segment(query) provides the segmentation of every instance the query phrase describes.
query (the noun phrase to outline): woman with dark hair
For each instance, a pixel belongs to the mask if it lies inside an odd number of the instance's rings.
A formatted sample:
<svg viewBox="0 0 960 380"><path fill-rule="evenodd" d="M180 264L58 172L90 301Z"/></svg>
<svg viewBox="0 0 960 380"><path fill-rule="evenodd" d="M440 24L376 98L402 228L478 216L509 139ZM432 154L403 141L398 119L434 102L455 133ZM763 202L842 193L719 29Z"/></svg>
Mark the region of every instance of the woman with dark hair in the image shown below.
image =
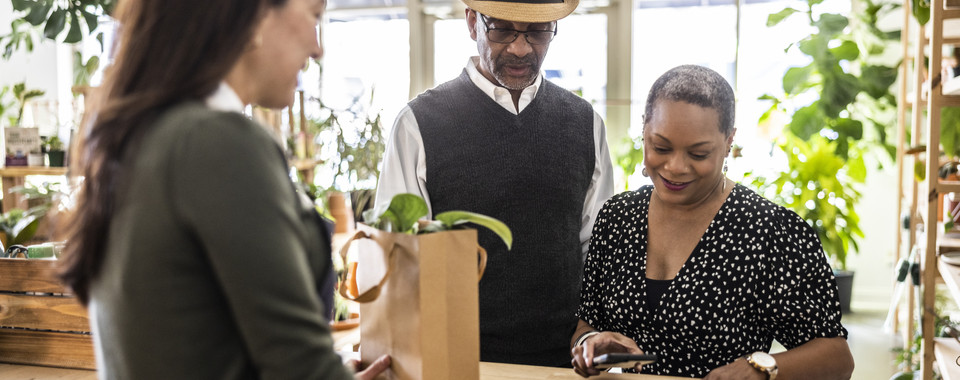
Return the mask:
<svg viewBox="0 0 960 380"><path fill-rule="evenodd" d="M331 271L330 242L311 203L303 201L288 177L283 151L266 130L240 113L246 104L277 108L292 105L298 72L308 60L324 54L318 39L318 25L326 5L324 0L171 0L161 1L121 0L116 11L121 31L114 65L108 70L95 110L87 114L71 164L77 206L69 221L62 277L89 311L101 379L331 379L354 378L333 349L320 288ZM382 357L357 377L371 379L389 366L389 357Z"/></svg>
<svg viewBox="0 0 960 380"><path fill-rule="evenodd" d="M735 133L734 92L721 75L700 66L679 66L662 75L650 89L644 117L644 174L653 179L653 185L614 196L603 206L596 221L584 271L578 327L571 340L574 370L584 377L600 374L592 359L608 352L657 354L657 362L633 368L645 373L710 379L849 379L854 366L842 324L836 283L814 230L794 212L769 202L751 190L726 178L725 157L729 154ZM785 346L788 351L769 355L773 339Z"/></svg>

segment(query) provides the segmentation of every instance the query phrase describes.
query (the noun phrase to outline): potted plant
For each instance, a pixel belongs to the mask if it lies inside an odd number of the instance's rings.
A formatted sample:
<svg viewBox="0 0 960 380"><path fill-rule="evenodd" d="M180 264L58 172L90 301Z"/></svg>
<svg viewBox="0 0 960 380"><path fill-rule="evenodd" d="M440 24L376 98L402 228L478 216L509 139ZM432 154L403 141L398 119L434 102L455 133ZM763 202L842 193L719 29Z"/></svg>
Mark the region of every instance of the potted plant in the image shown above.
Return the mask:
<svg viewBox="0 0 960 380"><path fill-rule="evenodd" d="M380 113L371 113L366 110L370 107L357 100L344 110L336 110L327 106L318 99L313 98L320 110L320 117L307 118L307 134L316 137L318 160L317 171L324 174L328 181L316 183L311 179L303 179L313 185L313 194L326 203L325 211L348 207L353 212L347 220L362 220L362 213L371 208L375 195L375 186L380 173L380 166L385 147L385 141ZM343 193L343 197L334 195L333 199L343 203L339 205L329 205L331 195L336 192Z"/></svg>
<svg viewBox="0 0 960 380"><path fill-rule="evenodd" d="M858 14L860 23L839 14L814 12L821 0L807 0L805 10L788 8L769 16L767 25L773 27L794 14L804 15L814 32L787 48L797 49L811 59L808 65L788 68L783 77L783 93L779 95L764 95L760 99L773 101L771 107L760 119L761 123L769 122L774 113L789 115L790 122L784 125L776 146L786 159L786 167L767 175L752 173L746 174L766 197L796 212L814 228L837 275L843 312L848 312L853 273L846 270L847 252L857 251L858 241L863 235L855 208L861 199L860 187L865 183L867 173L866 158L871 155L895 154L895 149L887 140L887 130L895 125L896 100L890 90L897 77L896 65L886 63L880 58L885 48L899 42L899 31L881 31L876 26L876 19L897 7L891 2L864 0L864 12Z"/></svg>
<svg viewBox="0 0 960 380"><path fill-rule="evenodd" d="M15 105L17 110L16 117L10 117L10 126L20 126L21 124L25 108L29 100L44 95L46 91L34 89L27 89L25 82L16 83L12 88L12 93L15 99Z"/></svg>
<svg viewBox="0 0 960 380"><path fill-rule="evenodd" d="M54 167L64 167L65 152L63 143L58 136L52 136L46 141L47 145L47 152L49 160L49 166Z"/></svg>
<svg viewBox="0 0 960 380"><path fill-rule="evenodd" d="M479 247L478 234L468 223L488 228L501 238L509 249L512 244L512 234L504 224L490 217L463 211L439 212L433 221L422 220L428 213L427 203L415 194L399 194L393 197L385 210L371 210L365 213L367 225L362 225L340 252L344 261L352 241L363 240L365 244L357 246L358 259L364 274L356 276L364 279L356 296L344 293L347 288L341 281L340 290L344 296L356 300L360 307L361 343L361 361L368 363L384 353L392 354L394 368L412 368L411 378L479 379L479 286L487 261L486 251ZM430 345L408 344L412 342L429 341ZM457 331L455 338L449 331Z"/></svg>

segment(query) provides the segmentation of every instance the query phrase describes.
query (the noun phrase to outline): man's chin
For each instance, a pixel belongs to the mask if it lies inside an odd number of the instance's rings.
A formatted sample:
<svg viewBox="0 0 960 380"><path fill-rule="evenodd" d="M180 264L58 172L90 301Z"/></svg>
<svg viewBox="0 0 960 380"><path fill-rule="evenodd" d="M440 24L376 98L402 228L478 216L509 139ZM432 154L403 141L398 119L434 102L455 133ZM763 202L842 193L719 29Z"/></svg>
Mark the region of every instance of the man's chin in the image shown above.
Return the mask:
<svg viewBox="0 0 960 380"><path fill-rule="evenodd" d="M500 85L510 90L522 90L530 86L535 82L535 78L524 78L522 79L510 77L504 77L502 76L498 78Z"/></svg>

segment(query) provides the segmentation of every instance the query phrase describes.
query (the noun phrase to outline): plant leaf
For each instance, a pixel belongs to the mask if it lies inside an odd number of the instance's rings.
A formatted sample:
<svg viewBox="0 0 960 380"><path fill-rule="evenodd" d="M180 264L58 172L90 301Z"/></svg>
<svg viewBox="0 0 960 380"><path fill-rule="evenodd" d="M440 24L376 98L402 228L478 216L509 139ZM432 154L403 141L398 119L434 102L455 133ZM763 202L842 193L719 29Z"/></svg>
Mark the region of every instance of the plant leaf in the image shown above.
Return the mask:
<svg viewBox="0 0 960 380"><path fill-rule="evenodd" d="M425 201L420 197L416 195L408 193L394 195L386 212L391 212L393 218L396 222L398 227L395 232L401 232L408 233L414 231L418 220L424 217L429 213L429 209Z"/></svg>
<svg viewBox="0 0 960 380"><path fill-rule="evenodd" d="M38 216L32 215L26 215L16 223L12 230L13 236L8 236L9 245L26 243L28 241L35 235L40 219Z"/></svg>
<svg viewBox="0 0 960 380"><path fill-rule="evenodd" d="M53 4L52 0L43 3L37 2L32 2L27 6L29 9L29 13L22 18L31 24L31 25L38 26L48 19L48 15Z"/></svg>
<svg viewBox="0 0 960 380"><path fill-rule="evenodd" d="M911 0L911 6L913 15L921 26L925 25L929 21L930 17L930 5L929 1L921 0Z"/></svg>
<svg viewBox="0 0 960 380"><path fill-rule="evenodd" d="M80 42L82 40L83 36L80 24L80 20L78 16L72 13L68 13L71 19L70 23L70 27L68 31L67 35L63 42L69 44Z"/></svg>
<svg viewBox="0 0 960 380"><path fill-rule="evenodd" d="M798 10L789 7L784 9L779 12L769 15L766 24L767 27L772 27L778 24L793 14L799 12Z"/></svg>
<svg viewBox="0 0 960 380"><path fill-rule="evenodd" d="M97 15L93 14L81 9L80 13L83 17L87 26L88 33L92 33L97 29L98 25L98 19Z"/></svg>
<svg viewBox="0 0 960 380"><path fill-rule="evenodd" d="M839 60L846 60L850 61L856 59L860 55L860 51L856 43L852 41L846 40L841 43L841 45L834 48L829 49L832 54Z"/></svg>
<svg viewBox="0 0 960 380"><path fill-rule="evenodd" d="M52 13L46 23L44 30L44 37L51 39L55 39L63 30L65 26L66 22L66 10L60 9L58 8Z"/></svg>
<svg viewBox="0 0 960 380"><path fill-rule="evenodd" d="M441 213L436 215L434 218L444 224L447 228L451 228L456 225L466 223L473 223L487 228L499 236L504 242L509 250L512 246L512 233L508 227L502 222L494 218L488 216L466 211L455 210Z"/></svg>
<svg viewBox="0 0 960 380"><path fill-rule="evenodd" d="M821 35L827 39L831 39L841 33L849 24L849 19L845 16L838 14L826 13L821 15L819 19L815 24L819 29Z"/></svg>
<svg viewBox="0 0 960 380"><path fill-rule="evenodd" d="M813 135L818 133L825 126L822 115L818 109L817 102L813 103L794 112L792 119L789 125L790 132L804 140L808 139Z"/></svg>
<svg viewBox="0 0 960 380"><path fill-rule="evenodd" d="M802 87L801 85L808 80L810 74L813 70L813 64L802 67L792 67L787 70L783 77L783 89L788 94L794 94L796 89Z"/></svg>

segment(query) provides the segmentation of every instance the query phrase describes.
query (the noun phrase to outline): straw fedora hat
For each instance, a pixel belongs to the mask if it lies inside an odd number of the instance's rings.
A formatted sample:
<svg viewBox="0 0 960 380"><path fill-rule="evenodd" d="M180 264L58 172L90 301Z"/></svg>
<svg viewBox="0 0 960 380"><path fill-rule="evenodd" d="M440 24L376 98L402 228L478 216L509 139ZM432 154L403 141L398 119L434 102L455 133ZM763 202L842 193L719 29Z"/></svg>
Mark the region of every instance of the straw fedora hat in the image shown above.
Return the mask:
<svg viewBox="0 0 960 380"><path fill-rule="evenodd" d="M551 22L565 17L572 13L578 6L580 0L516 0L512 1L504 0L462 0L466 6L487 16L498 19L515 22L536 23Z"/></svg>

